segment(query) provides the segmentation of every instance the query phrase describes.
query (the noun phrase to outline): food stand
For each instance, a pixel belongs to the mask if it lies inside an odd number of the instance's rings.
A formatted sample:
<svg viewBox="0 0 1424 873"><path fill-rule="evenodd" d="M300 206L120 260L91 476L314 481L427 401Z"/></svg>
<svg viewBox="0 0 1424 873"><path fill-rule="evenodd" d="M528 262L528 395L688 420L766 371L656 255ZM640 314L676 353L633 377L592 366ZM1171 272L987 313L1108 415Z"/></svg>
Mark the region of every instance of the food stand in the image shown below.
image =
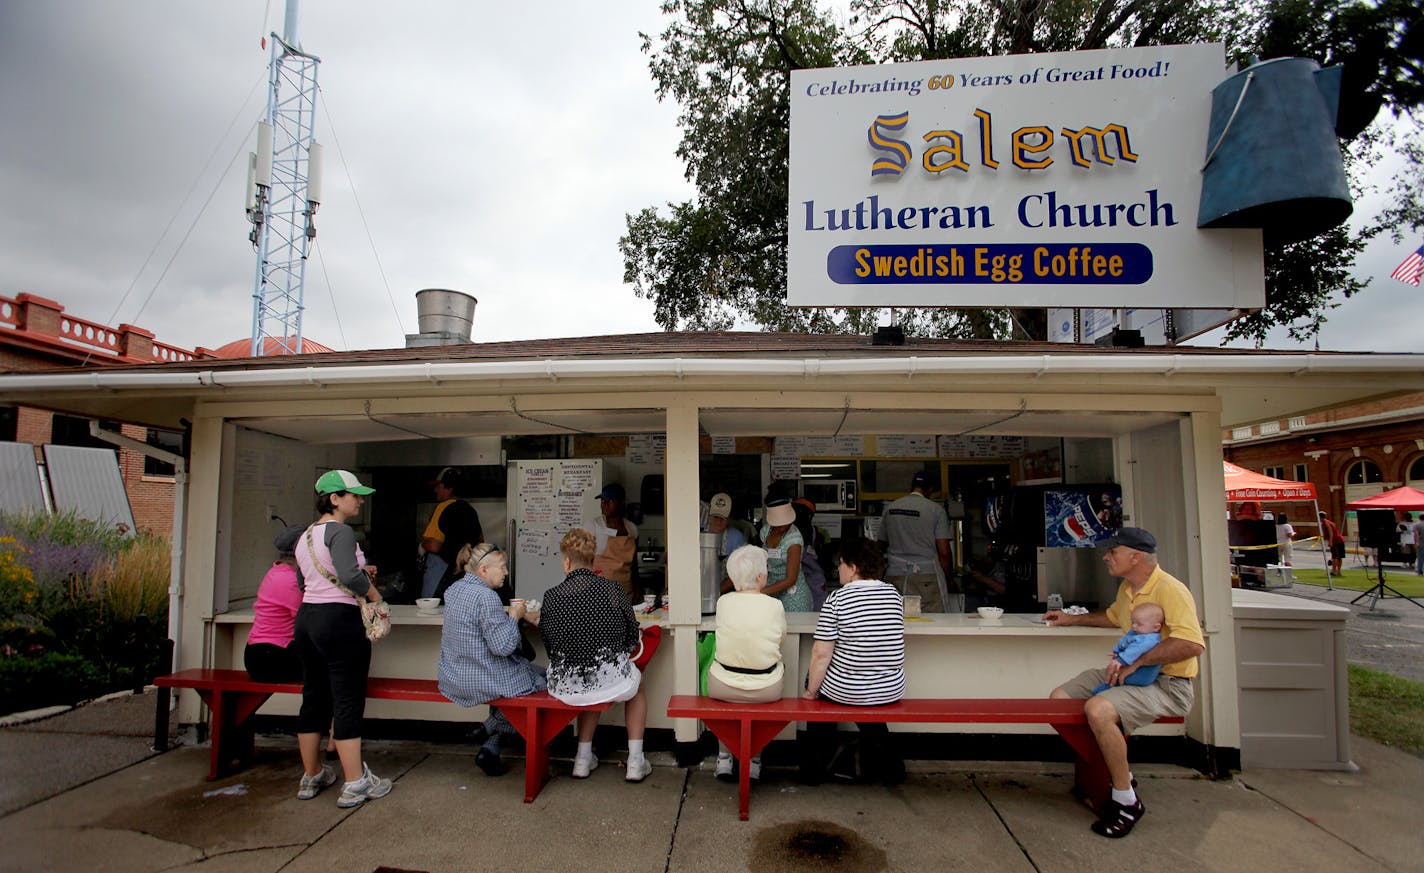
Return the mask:
<svg viewBox="0 0 1424 873"><path fill-rule="evenodd" d="M0 375L0 392L6 399L96 418L119 418L171 429L192 422L181 577L173 586L181 633L177 666L225 667L239 663L251 598L269 561L273 514L290 521L310 517L312 481L324 469L380 470L423 485L428 468L464 456L472 466L504 466L514 434L565 458L602 457L605 482L655 473L665 476L665 516L643 527L663 540L671 607L661 618L669 632L649 674L651 727L671 727L678 742L696 740L697 724L661 717L667 696L697 688L696 633L709 625L699 604L699 503L717 483L702 481L702 469L718 469L713 441L748 457L745 467L763 471L751 493L768 485L775 437L995 435L1059 441L1064 481L1101 481L1105 473L1121 485L1124 519L1157 533L1162 560L1195 594L1208 640L1196 707L1180 733L1228 761L1239 747L1229 579L1220 557L1226 549L1220 436L1222 428L1337 403L1424 389L1424 372L1416 356L1236 353L1212 349L1109 350L1071 345L997 346L951 340L913 340L889 349L849 335L667 334L323 354L277 359L179 362L81 373ZM1064 675L1099 662L1113 632L1079 628L1047 629L1012 613L994 627L964 615L907 623L911 691L923 696L1045 695ZM439 618L415 615L396 614L394 634L376 648L373 674L433 678L438 656ZM358 522L373 548L413 552L416 523L395 527L392 545L379 542L396 490L379 486ZM479 709L379 702L371 717L448 721L479 717ZM787 637L788 683L799 682L815 616L797 616ZM204 717L195 695L180 694L178 721L192 724ZM1005 460L1022 475L1023 458Z"/></svg>

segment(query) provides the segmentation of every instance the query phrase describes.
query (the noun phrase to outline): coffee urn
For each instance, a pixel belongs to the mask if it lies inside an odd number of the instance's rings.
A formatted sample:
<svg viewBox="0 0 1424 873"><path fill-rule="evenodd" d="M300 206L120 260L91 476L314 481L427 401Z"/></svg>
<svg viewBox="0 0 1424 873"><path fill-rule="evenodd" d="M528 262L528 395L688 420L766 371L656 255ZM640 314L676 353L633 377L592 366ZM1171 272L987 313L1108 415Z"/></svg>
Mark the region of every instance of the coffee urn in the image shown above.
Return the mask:
<svg viewBox="0 0 1424 873"><path fill-rule="evenodd" d="M724 577L723 564L723 533L715 532L702 532L699 539L700 552L701 610L703 615L715 614L717 600L720 595L721 582Z"/></svg>

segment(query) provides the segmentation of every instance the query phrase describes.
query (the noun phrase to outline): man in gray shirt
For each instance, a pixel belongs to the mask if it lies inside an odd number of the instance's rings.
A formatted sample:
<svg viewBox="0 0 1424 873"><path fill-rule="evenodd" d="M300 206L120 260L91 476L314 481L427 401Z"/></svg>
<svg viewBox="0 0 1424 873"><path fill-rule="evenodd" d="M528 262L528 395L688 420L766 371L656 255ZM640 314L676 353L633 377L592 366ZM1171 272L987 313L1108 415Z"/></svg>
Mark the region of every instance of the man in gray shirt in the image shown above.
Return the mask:
<svg viewBox="0 0 1424 873"><path fill-rule="evenodd" d="M926 496L929 485L926 473L919 470L912 478L910 493L890 503L883 512L881 523L881 537L887 548L888 567L886 580L900 589L903 594L921 596L921 612L944 612L951 603L946 581L952 574L948 516L943 506Z"/></svg>

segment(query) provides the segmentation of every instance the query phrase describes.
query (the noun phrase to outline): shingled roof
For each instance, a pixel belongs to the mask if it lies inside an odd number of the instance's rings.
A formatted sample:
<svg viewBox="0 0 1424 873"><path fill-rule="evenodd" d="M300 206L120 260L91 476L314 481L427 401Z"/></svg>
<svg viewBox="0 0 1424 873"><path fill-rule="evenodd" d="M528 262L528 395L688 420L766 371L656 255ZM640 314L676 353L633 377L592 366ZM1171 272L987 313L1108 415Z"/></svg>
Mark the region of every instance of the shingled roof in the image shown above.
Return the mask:
<svg viewBox="0 0 1424 873"><path fill-rule="evenodd" d="M141 366L174 371L281 368L436 362L501 361L559 358L693 357L703 356L892 357L975 355L1075 355L1152 354L1209 356L1221 354L1294 354L1278 352L1186 346L1119 348L1044 342L949 339L907 337L903 345L873 345L870 336L842 334L668 331L662 332L462 344L436 347L359 350L252 358L211 359Z"/></svg>

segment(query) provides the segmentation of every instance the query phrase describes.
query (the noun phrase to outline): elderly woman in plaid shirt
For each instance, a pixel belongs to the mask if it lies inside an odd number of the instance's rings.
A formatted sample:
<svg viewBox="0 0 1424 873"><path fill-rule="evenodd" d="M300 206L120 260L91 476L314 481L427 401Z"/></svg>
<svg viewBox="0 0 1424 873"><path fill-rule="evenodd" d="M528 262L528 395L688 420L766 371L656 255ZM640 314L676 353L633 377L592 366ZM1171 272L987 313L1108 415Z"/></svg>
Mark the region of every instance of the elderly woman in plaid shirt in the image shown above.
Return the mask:
<svg viewBox="0 0 1424 873"><path fill-rule="evenodd" d="M466 573L446 590L444 619L438 675L439 691L448 699L462 706L476 706L497 698L522 696L547 688L543 669L518 654L522 637L517 623L526 614L523 603L510 606L506 612L495 592L507 579L508 569L505 555L489 543L463 547L456 562ZM497 708L491 708L489 717L475 733L481 745L475 763L489 776L500 776L509 768L499 759L502 736L515 733L514 728Z"/></svg>

